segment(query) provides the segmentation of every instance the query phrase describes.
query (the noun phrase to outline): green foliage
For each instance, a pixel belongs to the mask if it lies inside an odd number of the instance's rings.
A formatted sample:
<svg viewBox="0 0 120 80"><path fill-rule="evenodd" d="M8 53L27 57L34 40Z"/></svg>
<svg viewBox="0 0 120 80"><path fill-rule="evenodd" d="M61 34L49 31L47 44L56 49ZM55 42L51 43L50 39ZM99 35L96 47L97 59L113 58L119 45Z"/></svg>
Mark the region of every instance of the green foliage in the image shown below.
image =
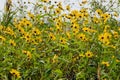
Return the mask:
<svg viewBox="0 0 120 80"><path fill-rule="evenodd" d="M4 13L2 19L0 27L0 80L119 80L120 78L120 53L120 32L119 23L116 19L118 16L114 14L109 15L109 11L107 11L104 7L101 7L102 3L95 2L95 0L90 4L94 6L92 12L94 13L93 17L86 8L82 8L79 10L69 10L69 4L66 9L60 4L62 3L54 2L58 5L53 4L53 6L50 1L46 0L41 0L40 3L29 3L34 5L34 11L25 11L25 1L22 8L20 7L15 10L17 11L9 11L9 13ZM40 8L42 12L35 13ZM67 14L64 13L66 10ZM83 2L83 6L84 4L86 2Z"/></svg>

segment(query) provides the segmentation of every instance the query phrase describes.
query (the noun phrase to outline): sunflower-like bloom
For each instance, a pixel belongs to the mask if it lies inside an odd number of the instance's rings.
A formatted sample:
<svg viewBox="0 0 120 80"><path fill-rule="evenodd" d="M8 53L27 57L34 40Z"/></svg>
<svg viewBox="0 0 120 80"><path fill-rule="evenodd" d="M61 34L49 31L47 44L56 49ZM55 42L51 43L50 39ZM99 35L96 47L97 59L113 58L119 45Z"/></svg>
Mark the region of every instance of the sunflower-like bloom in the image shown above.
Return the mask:
<svg viewBox="0 0 120 80"><path fill-rule="evenodd" d="M23 50L22 52L27 55L28 59L31 59L32 57L32 53L31 55L30 51L27 51Z"/></svg>
<svg viewBox="0 0 120 80"><path fill-rule="evenodd" d="M85 54L85 56L89 58L93 57L93 53L91 51L87 51Z"/></svg>
<svg viewBox="0 0 120 80"><path fill-rule="evenodd" d="M65 38L61 37L60 40L61 45L62 44L66 44L67 40Z"/></svg>
<svg viewBox="0 0 120 80"><path fill-rule="evenodd" d="M104 66L109 67L110 66L109 62L105 61L102 61L101 64L106 65Z"/></svg>
<svg viewBox="0 0 120 80"><path fill-rule="evenodd" d="M22 77L20 76L20 72L15 69L11 69L10 72L10 73L18 78Z"/></svg>
<svg viewBox="0 0 120 80"><path fill-rule="evenodd" d="M16 46L16 44L14 40L10 39L10 40L9 42L11 46Z"/></svg>
<svg viewBox="0 0 120 80"><path fill-rule="evenodd" d="M0 35L0 42L4 42L6 39L6 38Z"/></svg>
<svg viewBox="0 0 120 80"><path fill-rule="evenodd" d="M52 33L50 33L49 36L50 40L56 40L56 38L54 34Z"/></svg>
<svg viewBox="0 0 120 80"><path fill-rule="evenodd" d="M96 13L100 15L103 14L103 13L101 9L98 9L97 8Z"/></svg>
<svg viewBox="0 0 120 80"><path fill-rule="evenodd" d="M102 42L104 44L108 45L110 43L111 35L110 33L106 32L102 34L101 34L98 36L98 40Z"/></svg>

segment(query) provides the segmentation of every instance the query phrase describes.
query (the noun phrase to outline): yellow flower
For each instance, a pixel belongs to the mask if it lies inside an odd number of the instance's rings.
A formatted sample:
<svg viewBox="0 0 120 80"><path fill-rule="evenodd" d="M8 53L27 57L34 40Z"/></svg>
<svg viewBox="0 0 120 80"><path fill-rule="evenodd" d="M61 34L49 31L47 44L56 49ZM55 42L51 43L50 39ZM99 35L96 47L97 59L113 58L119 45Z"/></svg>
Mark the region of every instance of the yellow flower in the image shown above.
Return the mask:
<svg viewBox="0 0 120 80"><path fill-rule="evenodd" d="M90 29L86 27L85 27L81 29L85 32L90 32Z"/></svg>
<svg viewBox="0 0 120 80"><path fill-rule="evenodd" d="M52 5L47 8L52 9L54 8L54 5Z"/></svg>
<svg viewBox="0 0 120 80"><path fill-rule="evenodd" d="M8 26L4 32L12 36L16 37L16 36L13 30L9 27Z"/></svg>
<svg viewBox="0 0 120 80"><path fill-rule="evenodd" d="M120 30L120 25L118 28L119 32Z"/></svg>
<svg viewBox="0 0 120 80"><path fill-rule="evenodd" d="M14 40L10 39L10 40L9 42L11 46L16 46L16 44Z"/></svg>
<svg viewBox="0 0 120 80"><path fill-rule="evenodd" d="M45 11L47 11L47 6L44 6L43 9Z"/></svg>
<svg viewBox="0 0 120 80"><path fill-rule="evenodd" d="M97 32L97 31L90 28L85 27L81 29L85 32L89 32L94 33L92 32Z"/></svg>
<svg viewBox="0 0 120 80"><path fill-rule="evenodd" d="M82 53L80 53L79 55L80 57L84 57L86 56Z"/></svg>
<svg viewBox="0 0 120 80"><path fill-rule="evenodd" d="M100 22L100 19L95 16L93 18L93 22L97 24L98 23Z"/></svg>
<svg viewBox="0 0 120 80"><path fill-rule="evenodd" d="M65 44L66 44L66 40L67 41L65 38L61 37L60 39L60 43Z"/></svg>
<svg viewBox="0 0 120 80"><path fill-rule="evenodd" d="M50 1L48 0L42 0L42 2L46 3Z"/></svg>
<svg viewBox="0 0 120 80"><path fill-rule="evenodd" d="M24 32L22 37L20 37L26 40L26 42L30 43L32 38L30 37L32 37L30 33Z"/></svg>
<svg viewBox="0 0 120 80"><path fill-rule="evenodd" d="M93 33L98 32L96 30L90 29L90 32Z"/></svg>
<svg viewBox="0 0 120 80"><path fill-rule="evenodd" d="M68 19L72 19L72 16L68 15L66 15L67 20Z"/></svg>
<svg viewBox="0 0 120 80"><path fill-rule="evenodd" d="M116 49L116 46L112 45L110 45L108 46L114 49Z"/></svg>
<svg viewBox="0 0 120 80"><path fill-rule="evenodd" d="M114 56L112 56L112 59L116 57Z"/></svg>
<svg viewBox="0 0 120 80"><path fill-rule="evenodd" d="M112 29L112 33L115 39L117 39L119 36L118 32L113 30Z"/></svg>
<svg viewBox="0 0 120 80"><path fill-rule="evenodd" d="M73 29L79 29L79 24L74 23L73 25Z"/></svg>
<svg viewBox="0 0 120 80"><path fill-rule="evenodd" d="M98 38L98 41L99 39L102 43L103 42L105 38L103 34L100 34Z"/></svg>
<svg viewBox="0 0 120 80"><path fill-rule="evenodd" d="M30 39L31 38L31 34L26 32L25 33L23 37L26 39Z"/></svg>
<svg viewBox="0 0 120 80"><path fill-rule="evenodd" d="M40 35L41 33L39 29L37 28L32 28L32 34L36 35Z"/></svg>
<svg viewBox="0 0 120 80"><path fill-rule="evenodd" d="M110 43L111 35L110 33L104 32L106 33L101 34L98 36L98 40L107 45Z"/></svg>
<svg viewBox="0 0 120 80"><path fill-rule="evenodd" d="M87 0L82 0L82 4L86 4L87 2Z"/></svg>
<svg viewBox="0 0 120 80"><path fill-rule="evenodd" d="M31 51L27 51L23 50L22 52L27 55L28 59L31 59L32 57L31 53L29 52Z"/></svg>
<svg viewBox="0 0 120 80"><path fill-rule="evenodd" d="M72 26L75 26L77 23L77 19L72 19L70 20L72 24Z"/></svg>
<svg viewBox="0 0 120 80"><path fill-rule="evenodd" d="M87 9L83 8L79 11L82 13L86 13Z"/></svg>
<svg viewBox="0 0 120 80"><path fill-rule="evenodd" d="M79 31L79 29L73 29L72 32L73 30L73 35L76 35Z"/></svg>
<svg viewBox="0 0 120 80"><path fill-rule="evenodd" d="M85 54L85 56L89 58L93 57L93 53L91 51L87 51Z"/></svg>
<svg viewBox="0 0 120 80"><path fill-rule="evenodd" d="M30 42L35 45L39 44L35 41L37 39L32 38L31 40L30 38Z"/></svg>
<svg viewBox="0 0 120 80"><path fill-rule="evenodd" d="M56 36L55 38L54 34L50 33L49 36L51 40L56 40Z"/></svg>
<svg viewBox="0 0 120 80"><path fill-rule="evenodd" d="M27 56L30 60L32 57L32 56L30 52L28 50L27 52Z"/></svg>
<svg viewBox="0 0 120 80"><path fill-rule="evenodd" d="M103 62L100 64L106 65L104 66L108 67L110 66L109 62L102 61Z"/></svg>
<svg viewBox="0 0 120 80"><path fill-rule="evenodd" d="M120 62L120 60L116 59L116 62Z"/></svg>
<svg viewBox="0 0 120 80"><path fill-rule="evenodd" d="M62 30L60 26L56 25L56 28L57 32L61 32Z"/></svg>
<svg viewBox="0 0 120 80"><path fill-rule="evenodd" d="M25 26L30 27L32 27L32 23L30 21L26 21Z"/></svg>
<svg viewBox="0 0 120 80"><path fill-rule="evenodd" d="M70 39L71 37L70 33L68 32L66 32L67 38Z"/></svg>
<svg viewBox="0 0 120 80"><path fill-rule="evenodd" d="M18 27L18 31L24 36L24 35L26 32L25 33L24 28L20 27Z"/></svg>
<svg viewBox="0 0 120 80"><path fill-rule="evenodd" d="M15 69L11 69L10 72L10 73L18 78L22 77L20 76L20 72Z"/></svg>
<svg viewBox="0 0 120 80"><path fill-rule="evenodd" d="M52 63L58 62L58 55L55 54L52 60L54 62Z"/></svg>
<svg viewBox="0 0 120 80"><path fill-rule="evenodd" d="M18 24L20 28L21 27L26 26L27 19L26 18L22 18L24 19L20 19L22 20L18 22L20 23Z"/></svg>
<svg viewBox="0 0 120 80"><path fill-rule="evenodd" d="M60 8L56 8L55 10L55 14L60 14L61 13L61 9Z"/></svg>
<svg viewBox="0 0 120 80"><path fill-rule="evenodd" d="M28 12L28 16L32 19L34 19L35 16L33 16L35 15L30 12Z"/></svg>
<svg viewBox="0 0 120 80"><path fill-rule="evenodd" d="M103 14L103 13L101 9L98 9L97 8L96 13L100 15Z"/></svg>
<svg viewBox="0 0 120 80"><path fill-rule="evenodd" d="M6 39L6 38L0 35L0 42L4 42Z"/></svg>
<svg viewBox="0 0 120 80"><path fill-rule="evenodd" d="M73 16L76 17L78 16L79 12L78 10L72 10L71 13L72 18Z"/></svg>
<svg viewBox="0 0 120 80"><path fill-rule="evenodd" d="M41 37L36 37L35 40L36 41L39 43L43 41Z"/></svg>
<svg viewBox="0 0 120 80"><path fill-rule="evenodd" d="M105 31L104 35L106 39L110 39L112 36L110 33L106 32Z"/></svg>
<svg viewBox="0 0 120 80"><path fill-rule="evenodd" d="M60 10L64 10L63 9L61 2L60 1L57 5Z"/></svg>
<svg viewBox="0 0 120 80"><path fill-rule="evenodd" d="M20 27L24 26L25 27L32 27L32 23L28 20L25 18L23 18L19 23ZM30 16L31 16L31 15L30 14Z"/></svg>
<svg viewBox="0 0 120 80"><path fill-rule="evenodd" d="M86 41L87 40L85 34L81 33L76 36L78 40L79 39L83 41Z"/></svg>
<svg viewBox="0 0 120 80"><path fill-rule="evenodd" d="M105 13L101 15L102 20L103 18L104 23L111 17L110 14L106 13Z"/></svg>
<svg viewBox="0 0 120 80"><path fill-rule="evenodd" d="M78 16L79 19L83 18L83 14L81 13L79 13Z"/></svg>
<svg viewBox="0 0 120 80"><path fill-rule="evenodd" d="M118 17L120 15L116 12L115 12L112 14L116 17Z"/></svg>
<svg viewBox="0 0 120 80"><path fill-rule="evenodd" d="M106 31L110 29L110 26L109 25L105 25L104 31L102 32L108 32Z"/></svg>
<svg viewBox="0 0 120 80"><path fill-rule="evenodd" d="M83 12L83 17L86 18L90 15L88 14L90 13L86 12L84 14Z"/></svg>
<svg viewBox="0 0 120 80"><path fill-rule="evenodd" d="M70 5L67 5L66 8L66 10L70 11Z"/></svg>

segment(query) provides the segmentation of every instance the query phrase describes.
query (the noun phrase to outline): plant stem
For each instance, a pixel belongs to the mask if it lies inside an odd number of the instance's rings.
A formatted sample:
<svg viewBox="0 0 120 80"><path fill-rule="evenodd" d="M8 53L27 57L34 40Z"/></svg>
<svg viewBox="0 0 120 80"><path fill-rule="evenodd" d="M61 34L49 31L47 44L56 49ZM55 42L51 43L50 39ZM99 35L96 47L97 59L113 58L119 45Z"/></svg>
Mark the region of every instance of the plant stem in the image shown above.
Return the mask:
<svg viewBox="0 0 120 80"><path fill-rule="evenodd" d="M100 67L98 63L97 73L97 77L99 78L96 79L100 80Z"/></svg>

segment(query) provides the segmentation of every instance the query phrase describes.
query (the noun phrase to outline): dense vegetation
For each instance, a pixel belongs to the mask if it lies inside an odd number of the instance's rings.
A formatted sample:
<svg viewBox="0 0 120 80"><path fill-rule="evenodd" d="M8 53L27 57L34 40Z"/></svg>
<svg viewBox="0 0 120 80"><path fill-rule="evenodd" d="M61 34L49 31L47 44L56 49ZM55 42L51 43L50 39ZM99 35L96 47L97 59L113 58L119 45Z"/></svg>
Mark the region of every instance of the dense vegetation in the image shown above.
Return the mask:
<svg viewBox="0 0 120 80"><path fill-rule="evenodd" d="M91 2L91 9L83 7L88 3L84 0L81 4L80 2L81 9L77 10L71 10L71 5L67 5L63 7L61 2L54 2L54 4L51 4L51 1L46 0L42 0L36 3L28 2L22 2L18 1L18 7L12 4L11 0L8 1L6 5L5 11L0 21L0 80L120 80L120 28L119 21L115 19L119 16L118 12L114 10L111 13L112 7L108 10L104 7L100 7L99 3ZM33 4L34 8L33 11L26 11L26 4Z"/></svg>

